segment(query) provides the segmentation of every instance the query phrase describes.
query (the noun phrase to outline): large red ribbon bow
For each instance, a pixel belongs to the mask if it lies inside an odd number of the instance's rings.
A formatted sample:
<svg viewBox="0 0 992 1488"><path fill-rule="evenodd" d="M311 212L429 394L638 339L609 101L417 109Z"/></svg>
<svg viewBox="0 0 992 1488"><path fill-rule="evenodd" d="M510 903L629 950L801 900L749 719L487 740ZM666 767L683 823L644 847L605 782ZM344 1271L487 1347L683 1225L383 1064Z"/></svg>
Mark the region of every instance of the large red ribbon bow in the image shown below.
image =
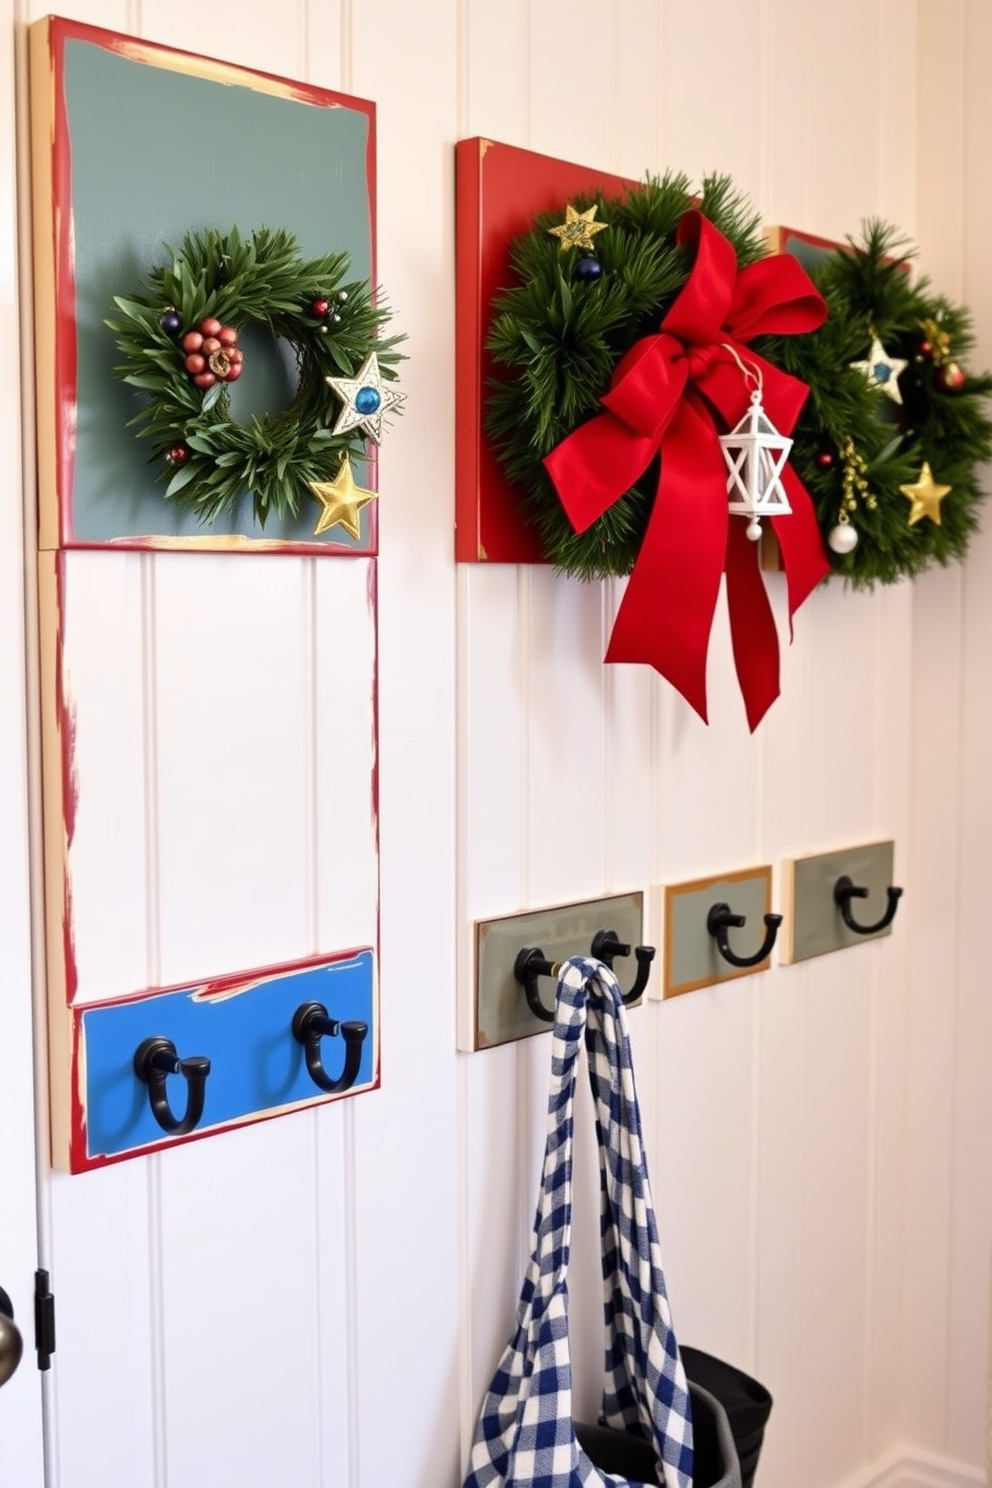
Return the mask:
<svg viewBox="0 0 992 1488"><path fill-rule="evenodd" d="M760 382L763 405L776 430L787 436L794 426L808 391L806 384L774 367L743 344L762 334L795 334L815 330L826 318L826 305L799 262L785 253L760 260L738 272L735 248L700 211L690 210L679 223L677 242L697 248L692 273L655 334L643 338L619 361L602 402L606 411L574 430L544 461L575 531L582 532L631 487L660 449L660 477L652 514L611 635L606 661L647 662L669 680L706 721L706 653L722 574L725 570L734 660L752 732L779 693L779 656L776 626L760 572L757 553L741 520L729 520L727 472L713 413L731 430L744 414L751 395L741 364ZM789 464L782 477L792 513L772 521L788 583L789 619L829 569L812 501Z"/></svg>

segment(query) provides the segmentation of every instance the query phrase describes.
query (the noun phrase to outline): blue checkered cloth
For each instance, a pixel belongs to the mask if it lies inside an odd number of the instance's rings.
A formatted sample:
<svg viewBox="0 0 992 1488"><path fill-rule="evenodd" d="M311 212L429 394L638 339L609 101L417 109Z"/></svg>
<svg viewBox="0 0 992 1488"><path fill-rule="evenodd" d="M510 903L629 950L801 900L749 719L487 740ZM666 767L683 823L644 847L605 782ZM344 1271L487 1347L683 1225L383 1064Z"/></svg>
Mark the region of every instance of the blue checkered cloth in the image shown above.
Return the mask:
<svg viewBox="0 0 992 1488"><path fill-rule="evenodd" d="M573 1425L567 1278L571 1233L574 1108L577 1060L584 1031L599 1143L606 1351L601 1423L654 1442L664 1488L691 1488L693 1463L691 1410L687 1382L672 1327L644 1153L626 1020L620 991L612 971L597 961L577 956L565 964L558 982L546 1151L531 1254L519 1302L516 1330L502 1356L482 1406L463 1488L597 1488L624 1488L625 1480L596 1468L579 1446Z"/></svg>

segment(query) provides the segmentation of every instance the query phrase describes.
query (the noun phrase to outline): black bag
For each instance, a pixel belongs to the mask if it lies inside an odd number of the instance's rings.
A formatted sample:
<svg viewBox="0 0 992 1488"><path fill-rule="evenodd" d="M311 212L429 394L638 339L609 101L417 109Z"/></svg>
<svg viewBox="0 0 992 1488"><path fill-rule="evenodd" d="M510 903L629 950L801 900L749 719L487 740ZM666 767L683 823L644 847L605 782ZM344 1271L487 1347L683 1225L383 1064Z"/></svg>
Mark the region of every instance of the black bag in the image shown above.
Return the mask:
<svg viewBox="0 0 992 1488"><path fill-rule="evenodd" d="M720 1401L690 1378L689 1389L692 1405L694 1448L693 1488L736 1488L740 1481L736 1447L727 1414ZM660 1488L656 1454L651 1443L624 1431L575 1421L575 1433L585 1453L599 1470L614 1474L633 1483L643 1483L646 1488Z"/></svg>
<svg viewBox="0 0 992 1488"><path fill-rule="evenodd" d="M742 1488L752 1488L765 1428L773 1403L770 1393L762 1384L735 1367L716 1357L695 1348L683 1346L680 1351L689 1382L702 1387L719 1401L726 1413L740 1464Z"/></svg>

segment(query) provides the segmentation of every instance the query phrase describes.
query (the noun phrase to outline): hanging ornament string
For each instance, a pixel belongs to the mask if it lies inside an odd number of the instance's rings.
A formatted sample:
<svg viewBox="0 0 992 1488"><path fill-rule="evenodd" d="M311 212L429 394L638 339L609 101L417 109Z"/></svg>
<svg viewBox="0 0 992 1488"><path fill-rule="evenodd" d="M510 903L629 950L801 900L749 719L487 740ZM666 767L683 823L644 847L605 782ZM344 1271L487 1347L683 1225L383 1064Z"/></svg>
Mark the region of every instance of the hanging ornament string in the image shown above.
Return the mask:
<svg viewBox="0 0 992 1488"><path fill-rule="evenodd" d="M727 484L730 513L751 518L744 533L751 542L758 542L762 536L761 517L784 516L792 512L781 478L794 441L783 437L770 421L762 405L763 380L760 368L755 365L747 366L730 343L722 343L742 372L746 387L750 385L750 408L731 432L720 436L720 444L729 469Z"/></svg>
<svg viewBox="0 0 992 1488"><path fill-rule="evenodd" d="M798 261L785 254L757 261L739 271L733 245L695 208L683 214L677 241L696 253L690 276L662 321L659 332L640 339L614 368L610 389L601 399L605 411L575 429L543 461L575 531L581 532L623 496L660 451L660 477L651 516L611 636L606 661L647 662L672 683L705 721L707 717L706 657L721 576L725 571L735 665L752 731L779 692L778 635L754 549L740 524L728 522L727 470L713 415L732 429L748 405L746 392L729 350L764 334L788 336L816 329L826 316L825 304ZM789 618L829 570L810 497L790 465L781 475L792 513L788 521L772 520L787 577ZM806 384L768 363L750 348L747 355L761 371L765 400L775 428L790 434L807 394Z"/></svg>

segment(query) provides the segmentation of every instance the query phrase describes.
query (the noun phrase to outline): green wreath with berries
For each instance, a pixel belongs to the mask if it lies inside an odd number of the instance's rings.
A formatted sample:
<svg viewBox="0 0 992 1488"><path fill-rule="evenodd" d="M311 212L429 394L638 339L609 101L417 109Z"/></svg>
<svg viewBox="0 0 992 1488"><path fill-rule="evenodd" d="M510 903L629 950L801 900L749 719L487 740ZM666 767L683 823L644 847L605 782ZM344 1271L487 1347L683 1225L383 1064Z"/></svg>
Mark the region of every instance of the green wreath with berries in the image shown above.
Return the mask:
<svg viewBox="0 0 992 1488"><path fill-rule="evenodd" d="M355 488L349 458L363 456L366 438L381 441L383 415L397 408L404 396L394 386L401 336L381 337L390 313L365 282L348 280L349 256L340 252L305 260L292 233L261 228L244 238L235 226L226 236L213 229L185 235L181 248L151 270L138 293L114 297L122 318L108 321L123 359L114 373L144 397L130 424L153 445L152 460L160 463L165 497L206 524L233 513L250 491L255 521L263 529L268 518L296 517L308 496L324 505L317 533L339 522L355 534L354 509L374 494ZM229 388L247 369L238 334L248 325L261 326L293 347L298 371L298 387L289 405L276 415L240 423L231 416Z"/></svg>
<svg viewBox="0 0 992 1488"><path fill-rule="evenodd" d="M985 410L992 376L967 372L963 362L973 346L970 315L907 272L906 252L894 228L869 222L861 238L805 267L829 307L824 325L801 334L755 337L750 344L768 363L806 382L810 392L792 434L791 463L811 496L832 569L859 588L888 583L964 557L984 497L977 468L992 455L992 424ZM487 345L495 368L486 399L486 429L527 520L537 526L546 557L561 570L586 579L631 573L642 546L658 484L658 456L585 531L575 532L543 461L575 431L601 413L616 367L638 342L654 335L691 275L692 256L677 238L679 223L695 207L731 242L740 270L768 255L759 217L725 177L711 176L693 193L687 176L669 172L611 200L593 194L541 215L510 248L514 284L494 298Z"/></svg>

